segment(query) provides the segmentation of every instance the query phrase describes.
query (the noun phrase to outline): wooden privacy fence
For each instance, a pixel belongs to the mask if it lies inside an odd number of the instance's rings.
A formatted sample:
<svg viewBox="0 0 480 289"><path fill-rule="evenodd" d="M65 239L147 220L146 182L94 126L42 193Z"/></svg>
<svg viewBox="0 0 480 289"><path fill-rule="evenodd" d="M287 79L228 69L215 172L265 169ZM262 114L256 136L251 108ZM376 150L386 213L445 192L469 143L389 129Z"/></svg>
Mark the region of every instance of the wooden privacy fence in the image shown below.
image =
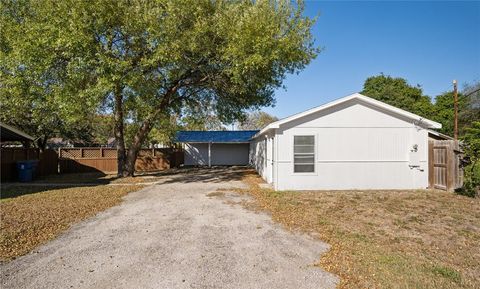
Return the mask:
<svg viewBox="0 0 480 289"><path fill-rule="evenodd" d="M58 157L56 151L47 149L42 152L36 148L0 148L1 162L1 181L12 181L17 179L17 173L16 164L18 161L29 160L39 160L38 166L36 172L36 176L42 176L46 175L55 174L58 172Z"/></svg>
<svg viewBox="0 0 480 289"><path fill-rule="evenodd" d="M1 148L0 154L1 158L1 181L15 181L18 176L16 165L17 161L28 160L39 160L38 166L36 172L36 176L42 176L60 173L107 172L117 172L117 150L113 148L96 148L62 148L57 151L48 149L41 152L36 148ZM142 149L139 154L136 164L136 171L157 171L180 166L183 162L183 151L179 149L167 148L159 149Z"/></svg>
<svg viewBox="0 0 480 289"><path fill-rule="evenodd" d="M117 171L117 150L114 148L60 148L58 152L60 173L102 172L109 173ZM183 153L181 150L169 148L162 148L158 149L140 149L138 157L135 166L135 171L154 171L163 170L178 166L183 163Z"/></svg>
<svg viewBox="0 0 480 289"><path fill-rule="evenodd" d="M448 191L452 191L463 186L463 170L461 166L461 161L462 153L460 149L458 141L448 140L429 140L429 187Z"/></svg>

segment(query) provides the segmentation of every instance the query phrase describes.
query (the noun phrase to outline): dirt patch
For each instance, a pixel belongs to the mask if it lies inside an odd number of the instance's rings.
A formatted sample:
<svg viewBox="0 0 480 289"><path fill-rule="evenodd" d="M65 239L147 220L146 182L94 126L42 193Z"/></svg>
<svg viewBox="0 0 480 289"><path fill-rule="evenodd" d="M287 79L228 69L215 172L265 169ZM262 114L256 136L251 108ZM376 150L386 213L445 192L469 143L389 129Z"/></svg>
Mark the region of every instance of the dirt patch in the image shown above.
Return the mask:
<svg viewBox="0 0 480 289"><path fill-rule="evenodd" d="M276 192L270 189L262 189L257 184L263 181L254 173L245 174L244 180L251 187L246 191L254 197L255 201L249 208L265 210L270 213L273 219L291 230L299 230L316 236L333 246L321 259L318 265L341 277L340 288L480 288L480 205L480 200L460 196L440 191L338 191L304 192Z"/></svg>
<svg viewBox="0 0 480 289"><path fill-rule="evenodd" d="M20 186L10 186L2 189L2 198L0 204L0 215L1 219L0 230L0 260L5 261L27 253L37 246L54 238L74 223L94 215L99 212L120 203L122 197L128 193L142 188L136 185L128 186L115 186L99 185L67 188Z"/></svg>
<svg viewBox="0 0 480 289"><path fill-rule="evenodd" d="M226 194L222 191L217 191L209 193L205 196L210 197L224 197L225 195Z"/></svg>

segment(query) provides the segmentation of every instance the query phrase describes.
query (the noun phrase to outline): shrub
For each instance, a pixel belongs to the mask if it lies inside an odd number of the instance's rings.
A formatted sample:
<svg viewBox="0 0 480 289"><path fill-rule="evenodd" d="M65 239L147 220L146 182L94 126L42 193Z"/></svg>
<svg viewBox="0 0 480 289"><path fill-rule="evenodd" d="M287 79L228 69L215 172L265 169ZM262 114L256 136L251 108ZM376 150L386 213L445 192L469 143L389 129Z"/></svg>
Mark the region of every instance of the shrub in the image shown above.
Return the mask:
<svg viewBox="0 0 480 289"><path fill-rule="evenodd" d="M466 129L466 135L462 138L463 142L463 147L465 152L464 163L466 164L464 168L464 185L461 189L457 190L457 193L468 196L473 197L478 196L480 187L480 122L476 121L478 122L473 122L471 127Z"/></svg>

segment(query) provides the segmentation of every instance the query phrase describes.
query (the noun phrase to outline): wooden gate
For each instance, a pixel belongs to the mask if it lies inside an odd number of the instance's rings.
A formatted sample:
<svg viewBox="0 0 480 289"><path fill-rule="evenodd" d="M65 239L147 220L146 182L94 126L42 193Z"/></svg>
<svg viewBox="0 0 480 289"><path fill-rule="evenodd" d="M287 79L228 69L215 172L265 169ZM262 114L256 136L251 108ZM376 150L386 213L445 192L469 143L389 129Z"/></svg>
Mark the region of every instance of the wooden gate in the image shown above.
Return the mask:
<svg viewBox="0 0 480 289"><path fill-rule="evenodd" d="M452 191L457 188L460 188L463 184L463 171L460 165L461 152L458 143L452 140L429 140L429 180L430 188L434 188L448 191Z"/></svg>
<svg viewBox="0 0 480 289"><path fill-rule="evenodd" d="M447 190L447 172L448 174L447 165L447 148L449 147L443 146L435 146L434 144L433 149L433 184L434 188L442 189L443 190Z"/></svg>

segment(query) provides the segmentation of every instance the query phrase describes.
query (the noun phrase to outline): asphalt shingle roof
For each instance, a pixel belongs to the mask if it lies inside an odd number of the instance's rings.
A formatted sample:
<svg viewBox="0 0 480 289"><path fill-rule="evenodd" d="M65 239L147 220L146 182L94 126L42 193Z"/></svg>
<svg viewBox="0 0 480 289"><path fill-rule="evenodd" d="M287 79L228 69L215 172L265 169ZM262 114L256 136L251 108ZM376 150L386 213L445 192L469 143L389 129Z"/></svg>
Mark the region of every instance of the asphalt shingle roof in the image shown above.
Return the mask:
<svg viewBox="0 0 480 289"><path fill-rule="evenodd" d="M206 143L210 142L215 143L237 143L248 142L259 130L244 130L242 131L181 131L177 132L175 139L176 142L183 142L187 143L189 142L193 143L195 142Z"/></svg>

